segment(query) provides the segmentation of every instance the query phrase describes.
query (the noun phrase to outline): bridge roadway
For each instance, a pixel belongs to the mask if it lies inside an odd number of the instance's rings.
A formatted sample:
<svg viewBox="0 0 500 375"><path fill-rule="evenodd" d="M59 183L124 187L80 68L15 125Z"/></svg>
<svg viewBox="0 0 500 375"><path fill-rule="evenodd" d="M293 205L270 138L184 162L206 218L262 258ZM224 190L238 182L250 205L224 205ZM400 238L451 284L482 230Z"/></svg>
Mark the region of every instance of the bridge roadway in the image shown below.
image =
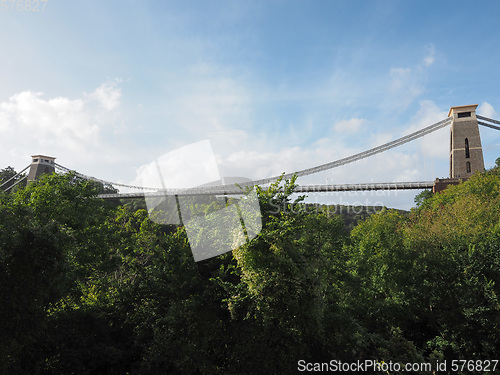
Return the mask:
<svg viewBox="0 0 500 375"><path fill-rule="evenodd" d="M294 190L295 193L317 192L334 192L357 191L386 190L430 189L434 187L434 181L425 181L421 182L403 182L381 183L346 184L334 185L307 185L297 186ZM179 196L208 195L240 195L244 194L242 188L235 185L227 185L223 186L218 186L204 187L185 189L173 189L159 190L155 192L145 192L113 194L101 194L97 197L104 199L129 199L146 197Z"/></svg>

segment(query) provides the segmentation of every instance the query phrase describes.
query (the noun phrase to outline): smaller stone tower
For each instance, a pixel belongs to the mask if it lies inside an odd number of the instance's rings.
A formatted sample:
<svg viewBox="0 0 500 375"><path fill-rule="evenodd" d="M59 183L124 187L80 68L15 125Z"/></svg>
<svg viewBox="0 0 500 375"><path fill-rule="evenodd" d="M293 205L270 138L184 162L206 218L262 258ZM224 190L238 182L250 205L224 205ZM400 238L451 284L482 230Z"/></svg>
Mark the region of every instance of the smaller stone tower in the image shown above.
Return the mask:
<svg viewBox="0 0 500 375"><path fill-rule="evenodd" d="M41 175L46 174L50 174L55 172L55 159L57 158L41 155L32 155L32 163L29 171L27 180L29 182L37 180Z"/></svg>
<svg viewBox="0 0 500 375"><path fill-rule="evenodd" d="M450 135L450 178L454 178L467 179L477 171L484 171L484 162L476 112L477 105L460 106L451 107L448 116L452 117L452 121Z"/></svg>

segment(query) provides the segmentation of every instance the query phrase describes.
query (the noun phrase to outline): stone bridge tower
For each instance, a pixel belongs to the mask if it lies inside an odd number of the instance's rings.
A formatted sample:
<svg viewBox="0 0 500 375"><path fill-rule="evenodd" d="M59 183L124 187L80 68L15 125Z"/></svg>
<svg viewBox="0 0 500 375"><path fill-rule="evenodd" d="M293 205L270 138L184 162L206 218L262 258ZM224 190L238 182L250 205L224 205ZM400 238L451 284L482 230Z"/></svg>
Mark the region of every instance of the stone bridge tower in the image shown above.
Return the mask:
<svg viewBox="0 0 500 375"><path fill-rule="evenodd" d="M55 172L55 159L56 158L42 155L32 155L32 163L28 175L28 179L27 177L28 182L37 180L41 175L46 174L50 174Z"/></svg>
<svg viewBox="0 0 500 375"><path fill-rule="evenodd" d="M450 136L450 179L466 179L472 176L477 171L484 172L484 162L476 111L477 105L460 106L451 107L448 117L452 117Z"/></svg>

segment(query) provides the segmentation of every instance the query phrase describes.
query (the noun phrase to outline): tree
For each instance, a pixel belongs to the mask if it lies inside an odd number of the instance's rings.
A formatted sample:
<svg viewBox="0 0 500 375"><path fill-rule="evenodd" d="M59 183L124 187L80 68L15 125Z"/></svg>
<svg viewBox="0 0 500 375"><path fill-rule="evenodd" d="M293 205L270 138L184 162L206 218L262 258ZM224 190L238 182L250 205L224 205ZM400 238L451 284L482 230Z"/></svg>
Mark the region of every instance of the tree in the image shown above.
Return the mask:
<svg viewBox="0 0 500 375"><path fill-rule="evenodd" d="M53 222L39 223L32 221L33 212L29 207L21 206L12 203L10 197L0 199L0 352L1 369L5 370L15 364L17 356L22 355L24 350L37 339L38 335L43 331L47 323L45 312L49 305L57 301L64 293L65 277L67 266L64 251L66 236Z"/></svg>
<svg viewBox="0 0 500 375"><path fill-rule="evenodd" d="M351 300L347 307L354 322L358 327L355 341L351 343L352 350L356 352L357 359L376 357L383 361L416 362L423 360L421 350L412 343L418 339L418 335L411 336L414 328L418 326L420 321L418 312L421 305L413 303L421 296L415 296L416 282L414 270L418 255L406 248L404 231L408 219L401 213L391 210L383 210L359 224L351 231L351 244L347 247L349 252L349 265L352 270L352 278L348 286Z"/></svg>
<svg viewBox="0 0 500 375"><path fill-rule="evenodd" d="M428 348L448 357L453 356L484 358L493 354L498 347L497 327L500 323L500 309L497 296L500 292L500 257L498 253L500 208L500 175L487 172L473 175L469 180L459 185L450 187L430 199L426 208L414 214L406 231L407 246L422 254L418 263L424 277L421 293L428 307L425 311L429 327Z"/></svg>
<svg viewBox="0 0 500 375"><path fill-rule="evenodd" d="M0 179L1 191L9 191L12 186L16 184L16 186L21 187L26 186L26 180L19 182L21 180L27 175L22 174L17 177L13 179L13 177L17 175L17 172L12 167L8 166L0 171Z"/></svg>
<svg viewBox="0 0 500 375"><path fill-rule="evenodd" d="M295 373L298 359L314 362L327 362L336 357L344 362L373 358L404 363L429 362L445 358L493 359L497 352L500 321L500 175L490 171L424 199L424 203L410 214L385 209L358 223L348 237L340 217L326 208L309 211L292 198L295 179L277 181L266 190L257 188L264 224L259 235L231 252L195 263L184 226L163 226L152 221L147 210L109 205L97 198L95 187L71 174L47 176L13 193L0 195L0 368L3 373L155 374L172 373ZM193 198L189 207L195 213L210 212L235 203L215 200L206 204ZM227 242L218 231L207 227L202 234L218 246Z"/></svg>
<svg viewBox="0 0 500 375"><path fill-rule="evenodd" d="M416 204L416 208L418 209L424 206L425 206L428 201L433 195L433 194L432 190L423 190L423 191L416 195L414 199L414 203Z"/></svg>
<svg viewBox="0 0 500 375"><path fill-rule="evenodd" d="M296 358L312 359L324 359L334 355L336 341L334 332L329 332L325 329L337 325L330 320L336 318L337 310L331 302L339 299L342 270L343 253L342 244L343 224L337 216L311 215L294 207L302 197L292 203L290 198L295 184L295 177L288 181L279 180L265 191L258 190L265 225L261 233L249 243L233 251L236 262L232 269L237 278L231 281L221 282L228 294L226 302L231 318L231 341L232 348L230 373L243 371L271 373L296 371Z"/></svg>
<svg viewBox="0 0 500 375"><path fill-rule="evenodd" d="M361 348L365 356L375 356L385 360L398 358L406 362L421 360L425 357L429 360L460 357L485 358L492 355L498 347L498 336L496 328L500 323L500 309L498 299L500 280L500 257L498 253L500 208L500 178L497 174L485 173L476 175L460 185L449 187L442 193L427 197L420 209L412 211L408 217L389 211L371 216L367 221L357 226L351 233L350 260L353 270L352 296L353 302L350 307L359 327ZM397 341L402 344L403 351L394 346Z"/></svg>
<svg viewBox="0 0 500 375"><path fill-rule="evenodd" d="M110 282L120 260L116 253L121 242L114 234L113 209L94 197L98 194L90 183L76 178L73 174L60 175L55 174L45 176L13 194L3 196L0 206L0 241L1 291L2 337L1 348L3 372L35 373L42 370L57 373L67 373L75 368L88 369L103 369L118 358L123 343L123 333L127 332L126 325L120 332L121 318L111 307L115 296ZM82 365L85 358L82 354L84 350L91 350L93 358L103 358L102 363L94 359L94 366ZM105 338L116 337L115 341L95 342L92 336ZM71 349L73 339L77 343L85 343L85 348ZM81 325L84 320L97 327L97 331ZM67 336L61 329L72 333Z"/></svg>

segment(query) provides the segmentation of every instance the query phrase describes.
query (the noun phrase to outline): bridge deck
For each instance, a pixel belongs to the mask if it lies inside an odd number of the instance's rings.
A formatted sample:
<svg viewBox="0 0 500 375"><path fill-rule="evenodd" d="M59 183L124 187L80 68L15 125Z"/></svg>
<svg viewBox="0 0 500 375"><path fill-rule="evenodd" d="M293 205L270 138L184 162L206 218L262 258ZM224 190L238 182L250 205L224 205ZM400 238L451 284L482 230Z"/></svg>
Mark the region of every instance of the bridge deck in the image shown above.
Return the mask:
<svg viewBox="0 0 500 375"><path fill-rule="evenodd" d="M403 182L381 183L348 184L332 185L307 185L297 186L294 191L295 193L316 192L332 192L355 191L388 190L428 189L434 187L434 181L425 181L421 182ZM206 187L202 188L182 189L172 189L162 190L155 192L126 193L118 194L101 194L97 197L105 199L120 199L150 197L175 196L204 195L242 195L242 189L234 185L228 185L226 186Z"/></svg>

